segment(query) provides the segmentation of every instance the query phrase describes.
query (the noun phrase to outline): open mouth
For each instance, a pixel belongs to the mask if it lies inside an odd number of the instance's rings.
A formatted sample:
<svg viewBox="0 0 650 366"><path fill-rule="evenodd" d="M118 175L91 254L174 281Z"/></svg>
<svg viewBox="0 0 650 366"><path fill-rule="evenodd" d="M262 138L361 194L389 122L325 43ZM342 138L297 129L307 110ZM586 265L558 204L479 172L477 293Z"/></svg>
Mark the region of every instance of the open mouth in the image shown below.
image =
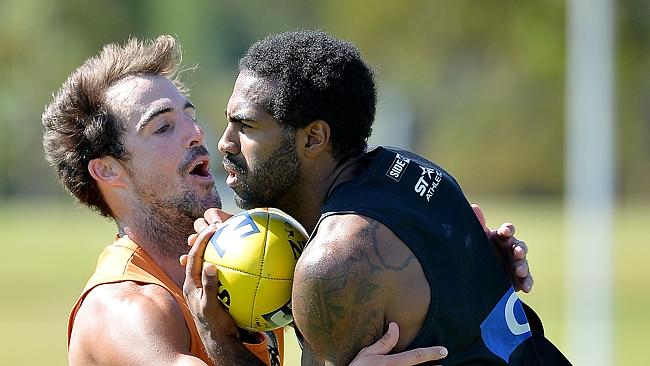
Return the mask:
<svg viewBox="0 0 650 366"><path fill-rule="evenodd" d="M227 185L232 187L236 182L237 178L237 171L232 165L224 163L224 168L228 174L226 178L226 183Z"/></svg>
<svg viewBox="0 0 650 366"><path fill-rule="evenodd" d="M205 160L201 160L197 162L197 163L189 173L191 175L193 175L201 177L210 177L211 175L209 164L209 162L206 158Z"/></svg>

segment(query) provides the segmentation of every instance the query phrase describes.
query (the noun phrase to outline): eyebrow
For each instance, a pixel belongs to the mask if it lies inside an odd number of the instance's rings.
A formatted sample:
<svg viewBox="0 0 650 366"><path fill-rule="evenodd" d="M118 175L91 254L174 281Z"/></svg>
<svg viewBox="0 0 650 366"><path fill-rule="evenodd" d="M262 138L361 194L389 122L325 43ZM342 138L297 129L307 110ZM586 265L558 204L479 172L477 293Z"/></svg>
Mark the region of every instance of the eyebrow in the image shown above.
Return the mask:
<svg viewBox="0 0 650 366"><path fill-rule="evenodd" d="M147 113L141 121L136 125L136 130L139 134L153 119L159 115L173 111L173 107L164 107L166 108L155 109ZM184 110L189 108L195 109L194 105L190 101L186 101L183 108Z"/></svg>
<svg viewBox="0 0 650 366"><path fill-rule="evenodd" d="M252 115L240 112L236 112L229 116L226 109L224 112L228 120L228 121L232 122L249 121L256 121L255 117Z"/></svg>

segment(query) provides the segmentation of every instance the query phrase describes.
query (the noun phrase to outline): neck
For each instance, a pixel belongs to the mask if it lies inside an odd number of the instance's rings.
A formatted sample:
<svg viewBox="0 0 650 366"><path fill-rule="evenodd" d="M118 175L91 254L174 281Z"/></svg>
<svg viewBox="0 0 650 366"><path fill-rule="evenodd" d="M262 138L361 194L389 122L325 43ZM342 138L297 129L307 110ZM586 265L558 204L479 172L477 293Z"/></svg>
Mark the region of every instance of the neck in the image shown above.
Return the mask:
<svg viewBox="0 0 650 366"><path fill-rule="evenodd" d="M285 211L297 220L304 226L308 233L312 232L316 225L320 216L321 208L334 188L340 184L353 178L358 174L360 166L358 157L341 162L332 161L327 164L316 164L313 174L306 174L312 178L307 180L302 190L292 197L288 198L291 202L287 202L281 207L286 207Z"/></svg>
<svg viewBox="0 0 650 366"><path fill-rule="evenodd" d="M185 278L184 269L179 262L179 257L188 252L187 241L187 237L193 232L191 220L187 220L177 217L173 220L165 219L150 212L132 215L132 219L127 219L118 221L118 228L120 236L126 235L143 249L156 263L173 281L181 289Z"/></svg>

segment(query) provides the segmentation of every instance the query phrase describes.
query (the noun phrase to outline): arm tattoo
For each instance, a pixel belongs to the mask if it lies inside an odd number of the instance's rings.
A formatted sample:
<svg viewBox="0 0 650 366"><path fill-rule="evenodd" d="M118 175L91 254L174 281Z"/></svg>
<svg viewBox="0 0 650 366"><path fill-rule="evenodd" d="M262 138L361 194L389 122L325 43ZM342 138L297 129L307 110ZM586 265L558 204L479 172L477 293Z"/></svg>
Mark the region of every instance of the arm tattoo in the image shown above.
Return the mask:
<svg viewBox="0 0 650 366"><path fill-rule="evenodd" d="M356 240L367 244L359 247L373 247L371 255L366 251L331 250L329 255L340 258L326 258L321 262L308 265L304 267L306 275L296 284L300 291L294 292L294 312L300 320L298 325L308 341L305 348L313 348L318 355L336 364L349 362L364 347L377 340L383 333L384 318L381 285L375 275L384 272L395 272L406 268L414 258L412 254L402 263L397 265L389 264L378 247L380 223L369 219L367 224L357 235ZM326 264L330 261L336 263L333 268ZM321 270L323 264L330 269ZM305 355L311 354L311 349Z"/></svg>
<svg viewBox="0 0 650 366"><path fill-rule="evenodd" d="M380 242L378 238L378 232L380 225L377 221L371 220L370 223L370 227L363 230L368 232L367 233L366 237L370 238L375 255L377 256L380 262L383 269L387 269L393 271L400 271L405 269L411 262L415 257L412 253L405 259L403 263L395 265L388 263L378 244Z"/></svg>

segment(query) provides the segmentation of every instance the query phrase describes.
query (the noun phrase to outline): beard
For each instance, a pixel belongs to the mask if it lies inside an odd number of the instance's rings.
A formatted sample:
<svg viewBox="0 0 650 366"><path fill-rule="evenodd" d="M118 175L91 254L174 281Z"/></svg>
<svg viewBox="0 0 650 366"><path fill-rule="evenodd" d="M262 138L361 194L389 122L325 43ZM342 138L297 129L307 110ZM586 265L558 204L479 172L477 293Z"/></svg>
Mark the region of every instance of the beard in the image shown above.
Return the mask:
<svg viewBox="0 0 650 366"><path fill-rule="evenodd" d="M177 258L182 254L186 254L189 249L187 245L187 237L194 233L193 224L196 219L203 216L204 211L212 207L222 207L218 194L211 195L205 199L201 199L194 191L184 190L181 194L168 196L151 194L151 190L143 190L139 187L136 187L140 202L140 208L135 221L140 233L147 242L152 244L158 252L169 258Z"/></svg>
<svg viewBox="0 0 650 366"><path fill-rule="evenodd" d="M221 200L213 183L210 187L200 187L201 191L206 192L202 197L194 187L183 185L180 193L172 194L167 193L173 191L170 187L160 186L159 180L132 175L135 192L138 198L138 206L134 220L138 231L144 240L151 244L159 253L167 257L177 259L180 255L188 253L187 237L194 233L193 223L197 218L202 217L205 210L212 207L221 208ZM192 160L193 156L191 152L187 159Z"/></svg>
<svg viewBox="0 0 650 366"><path fill-rule="evenodd" d="M238 186L233 187L235 204L242 209L251 209L259 207L274 207L286 210L285 204L289 202L286 198L293 197L290 193L298 188L301 180L301 165L293 139L293 135L287 131L283 135L280 147L267 158L250 169L243 155L225 155L223 164L234 168L240 174Z"/></svg>

